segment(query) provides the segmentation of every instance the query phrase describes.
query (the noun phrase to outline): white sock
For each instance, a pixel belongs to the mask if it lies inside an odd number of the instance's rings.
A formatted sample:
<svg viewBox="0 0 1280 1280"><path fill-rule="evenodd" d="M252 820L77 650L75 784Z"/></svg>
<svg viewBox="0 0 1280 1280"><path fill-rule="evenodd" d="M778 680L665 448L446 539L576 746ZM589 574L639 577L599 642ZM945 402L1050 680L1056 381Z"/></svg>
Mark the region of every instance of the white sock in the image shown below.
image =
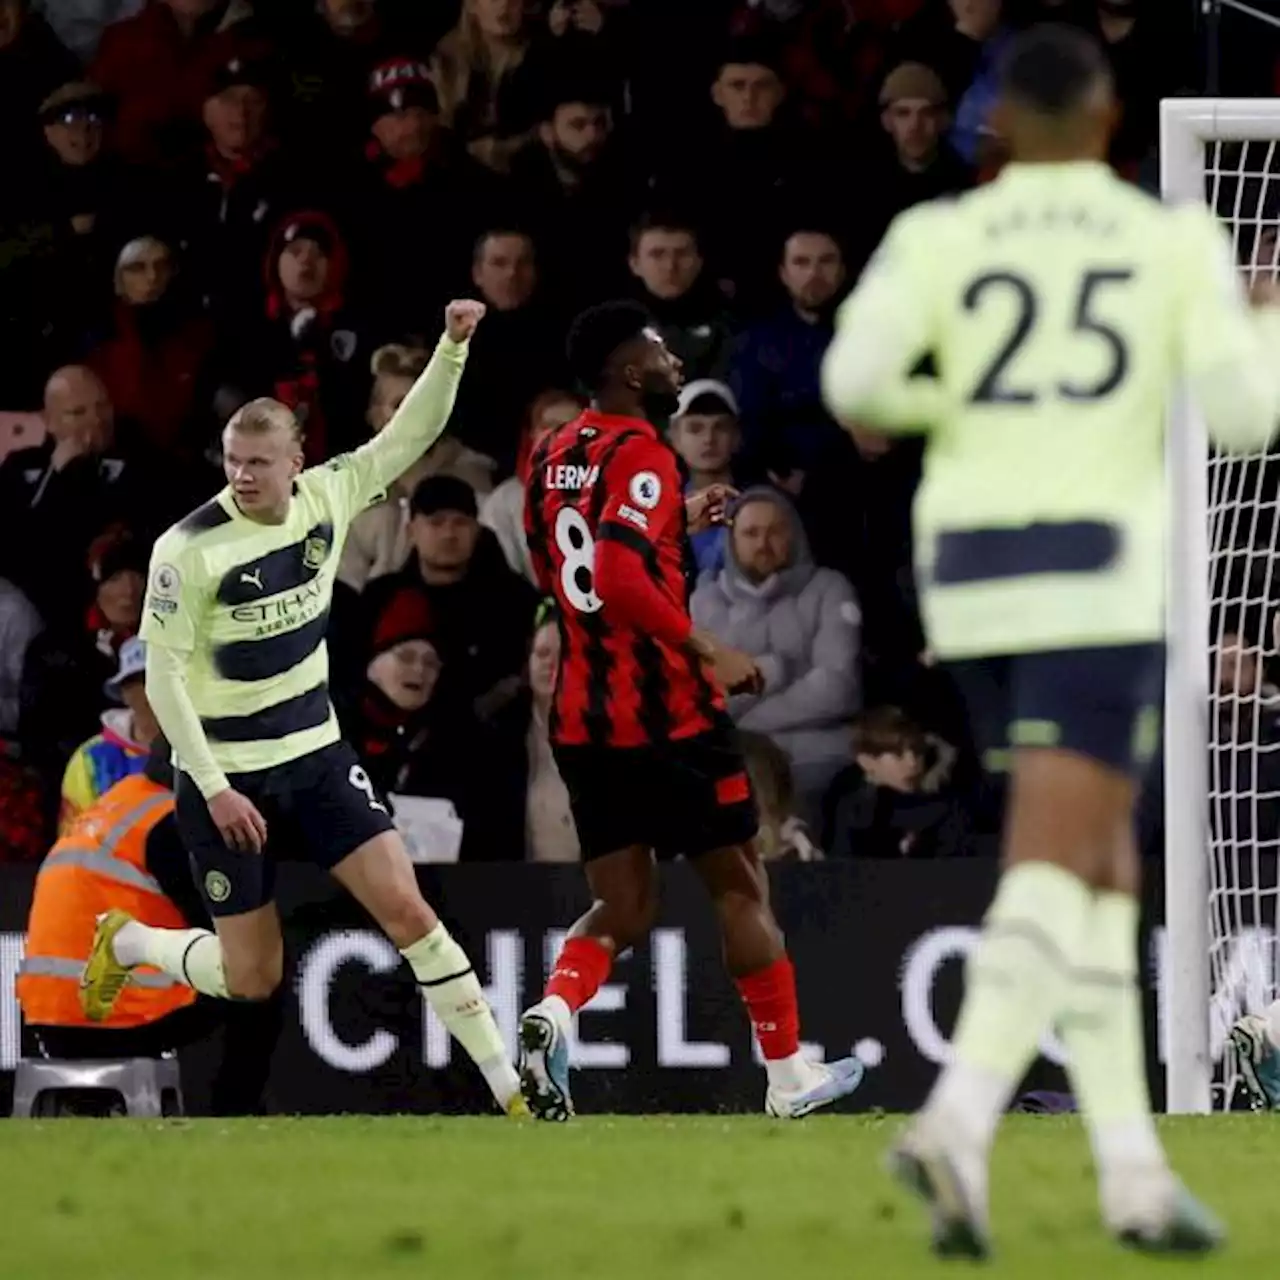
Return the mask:
<svg viewBox="0 0 1280 1280"><path fill-rule="evenodd" d="M764 1061L769 1086L782 1092L790 1093L799 1092L809 1087L813 1081L815 1067L798 1051L788 1057Z"/></svg>
<svg viewBox="0 0 1280 1280"><path fill-rule="evenodd" d="M446 1027L480 1069L496 1100L504 1107L519 1091L519 1077L508 1055L499 1030L468 957L440 922L428 935L401 951L417 978L423 996Z"/></svg>
<svg viewBox="0 0 1280 1280"><path fill-rule="evenodd" d="M565 1000L561 997L555 994L546 996L533 1007L530 1012L536 1011L544 1015L555 1023L562 1036L567 1037L571 1036L573 1028L573 1013Z"/></svg>
<svg viewBox="0 0 1280 1280"><path fill-rule="evenodd" d="M221 999L231 999L226 983L220 942L212 932L200 929L176 930L157 928L130 921L119 930L113 941L112 949L118 963L130 968L140 965L152 966L201 993Z"/></svg>

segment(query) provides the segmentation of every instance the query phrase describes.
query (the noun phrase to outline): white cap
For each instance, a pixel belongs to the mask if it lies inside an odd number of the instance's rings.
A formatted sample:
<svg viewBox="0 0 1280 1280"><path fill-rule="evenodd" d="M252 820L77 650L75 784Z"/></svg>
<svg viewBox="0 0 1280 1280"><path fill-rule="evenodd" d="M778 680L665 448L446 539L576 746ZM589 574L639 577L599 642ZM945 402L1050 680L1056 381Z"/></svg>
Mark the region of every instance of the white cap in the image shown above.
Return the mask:
<svg viewBox="0 0 1280 1280"><path fill-rule="evenodd" d="M705 396L713 396L722 401L726 411L737 417L740 413L738 401L730 387L723 382L712 379L696 379L683 386L679 394L675 417L683 416L688 413L691 405L699 398Z"/></svg>
<svg viewBox="0 0 1280 1280"><path fill-rule="evenodd" d="M146 646L144 641L135 636L124 641L120 648L118 672L103 686L107 696L117 701L122 700L120 696L121 686L127 681L145 673L146 657Z"/></svg>

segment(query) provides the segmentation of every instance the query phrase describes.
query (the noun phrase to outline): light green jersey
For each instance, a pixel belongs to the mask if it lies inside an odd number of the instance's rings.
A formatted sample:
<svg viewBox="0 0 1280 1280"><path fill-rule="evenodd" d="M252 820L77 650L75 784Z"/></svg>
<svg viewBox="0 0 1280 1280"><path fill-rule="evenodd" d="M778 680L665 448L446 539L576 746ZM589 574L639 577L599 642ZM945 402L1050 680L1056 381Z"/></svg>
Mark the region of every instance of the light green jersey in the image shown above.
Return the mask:
<svg viewBox="0 0 1280 1280"><path fill-rule="evenodd" d="M448 422L467 349L446 339L387 427L358 449L300 474L283 523L261 524L240 513L229 487L169 530L155 543L140 634L148 646L148 694L178 761L209 797L227 786L226 774L261 770L293 760L338 740L340 731L328 694L328 663L325 635L340 552L351 521L427 450Z"/></svg>
<svg viewBox="0 0 1280 1280"><path fill-rule="evenodd" d="M1224 447L1259 448L1269 439L1280 411L1280 312L1250 310L1223 232L1205 207L1168 208L1119 180L1102 164L1010 165L994 182L956 200L923 205L900 215L841 313L822 371L826 401L839 419L883 430L928 433L925 467L914 513L917 574L929 644L939 656L956 658L1156 641L1163 637L1166 498L1164 438L1171 396L1182 378ZM927 353L934 357L937 378L910 376Z"/></svg>

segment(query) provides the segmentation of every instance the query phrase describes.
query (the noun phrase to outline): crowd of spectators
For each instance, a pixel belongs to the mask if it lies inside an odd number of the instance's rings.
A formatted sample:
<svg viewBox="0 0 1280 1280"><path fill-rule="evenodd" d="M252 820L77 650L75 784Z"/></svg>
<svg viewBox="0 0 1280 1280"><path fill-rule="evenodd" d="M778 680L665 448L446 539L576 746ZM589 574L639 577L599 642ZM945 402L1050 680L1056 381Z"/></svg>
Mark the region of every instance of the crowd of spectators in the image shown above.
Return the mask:
<svg viewBox="0 0 1280 1280"><path fill-rule="evenodd" d="M301 418L311 463L352 447L383 428L425 362L451 295L487 302L448 435L357 521L342 555L331 625L332 687L348 734L384 791L450 801L462 821L462 860L574 860L577 844L545 730L559 635L533 585L522 523L523 483L533 442L582 407L563 366L563 332L580 307L619 294L645 301L688 380L669 433L694 488L728 482L740 491L729 527L698 536L694 618L760 661L764 691L732 700L765 810L765 845L776 856L947 856L984 848L962 720L924 645L911 587L909 513L921 446L839 431L821 406L817 371L838 304L898 211L986 180L1001 162L986 123L995 59L1014 27L1048 17L1083 24L1106 42L1126 108L1112 161L1135 181L1151 170L1159 98L1193 84L1195 65L1173 0L432 0L100 0L61 0L40 13L25 0L0 0L0 295L0 799L0 857L39 858L57 825L141 762L156 724L146 704L138 628L149 546L157 533L219 486L218 429L248 397L274 395Z"/></svg>

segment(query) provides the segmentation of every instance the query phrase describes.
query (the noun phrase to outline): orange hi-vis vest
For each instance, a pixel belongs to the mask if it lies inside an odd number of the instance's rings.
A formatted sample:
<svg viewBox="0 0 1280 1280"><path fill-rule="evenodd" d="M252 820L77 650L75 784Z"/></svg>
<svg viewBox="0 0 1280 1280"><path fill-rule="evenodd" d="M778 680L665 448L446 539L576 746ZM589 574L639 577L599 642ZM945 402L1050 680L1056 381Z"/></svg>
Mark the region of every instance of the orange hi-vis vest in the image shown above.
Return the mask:
<svg viewBox="0 0 1280 1280"><path fill-rule="evenodd" d="M139 774L120 781L80 815L49 852L38 870L23 960L15 989L27 1024L46 1026L88 1026L121 1029L146 1025L195 1002L196 992L155 969L135 968L108 1019L90 1024L80 1007L78 989L82 970L89 955L98 915L111 908L121 908L142 923L157 927L183 929L189 925L146 869L146 842L155 825L174 810L174 793Z"/></svg>

